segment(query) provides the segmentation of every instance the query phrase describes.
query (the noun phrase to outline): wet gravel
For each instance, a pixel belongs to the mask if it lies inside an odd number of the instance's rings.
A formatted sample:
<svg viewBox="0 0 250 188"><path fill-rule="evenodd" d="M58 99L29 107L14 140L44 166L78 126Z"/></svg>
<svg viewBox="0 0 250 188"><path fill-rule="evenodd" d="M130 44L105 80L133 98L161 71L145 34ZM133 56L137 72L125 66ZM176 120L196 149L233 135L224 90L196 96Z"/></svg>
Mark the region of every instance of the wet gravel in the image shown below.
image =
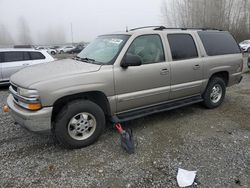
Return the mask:
<svg viewBox="0 0 250 188"><path fill-rule="evenodd" d="M250 187L250 83L250 73L246 73L240 85L229 88L224 104L215 110L207 110L198 104L164 113L153 115L126 123L125 126L132 128L136 138L137 146L135 154L129 155L120 148L119 141L119 136L116 131L110 128L103 134L98 142L91 146L78 150L65 150L56 145L50 136L42 136L31 133L14 124L12 118L7 114L0 111L0 187L115 187L177 187L176 178L178 167L190 170L197 170L197 176L194 187ZM5 103L9 91L5 88L0 88L0 107Z"/></svg>

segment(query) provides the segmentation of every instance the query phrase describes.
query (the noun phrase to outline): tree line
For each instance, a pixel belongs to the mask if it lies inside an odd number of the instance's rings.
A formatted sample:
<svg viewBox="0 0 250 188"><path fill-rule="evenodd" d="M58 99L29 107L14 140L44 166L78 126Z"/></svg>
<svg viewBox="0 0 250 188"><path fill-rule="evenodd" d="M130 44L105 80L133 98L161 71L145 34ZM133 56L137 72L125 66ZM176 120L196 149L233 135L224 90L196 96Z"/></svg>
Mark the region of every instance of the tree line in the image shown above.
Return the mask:
<svg viewBox="0 0 250 188"><path fill-rule="evenodd" d="M250 0L164 0L163 11L164 22L166 26L173 27L187 27L210 28L216 28L222 30L226 30L231 32L237 40L238 42L246 39L250 39Z"/></svg>
<svg viewBox="0 0 250 188"><path fill-rule="evenodd" d="M20 17L18 21L18 24L15 30L17 30L13 33L15 34L13 38L13 34L7 26L3 24L0 24L0 46L8 46L17 44L26 45L31 45L37 43L37 40L36 38L40 38L38 43L47 44L58 44L65 43L66 41L66 37L63 28L62 28L58 26L51 27L44 31L43 32L34 34L30 28L30 27L28 23L25 18L21 17Z"/></svg>

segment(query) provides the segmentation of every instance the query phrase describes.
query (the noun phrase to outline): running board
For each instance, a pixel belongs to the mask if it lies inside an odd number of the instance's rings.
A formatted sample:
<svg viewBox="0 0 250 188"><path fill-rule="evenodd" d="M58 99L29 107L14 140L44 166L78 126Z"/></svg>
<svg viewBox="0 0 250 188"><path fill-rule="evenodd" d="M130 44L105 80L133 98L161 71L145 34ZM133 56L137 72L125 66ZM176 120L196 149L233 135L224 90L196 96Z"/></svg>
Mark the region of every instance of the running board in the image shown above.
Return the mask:
<svg viewBox="0 0 250 188"><path fill-rule="evenodd" d="M155 106L145 108L131 111L118 114L110 118L113 123L123 122L131 120L136 119L153 114L157 113L171 110L182 107L190 105L201 102L204 100L200 97L202 96L197 96L189 98L188 98L172 102L170 102Z"/></svg>

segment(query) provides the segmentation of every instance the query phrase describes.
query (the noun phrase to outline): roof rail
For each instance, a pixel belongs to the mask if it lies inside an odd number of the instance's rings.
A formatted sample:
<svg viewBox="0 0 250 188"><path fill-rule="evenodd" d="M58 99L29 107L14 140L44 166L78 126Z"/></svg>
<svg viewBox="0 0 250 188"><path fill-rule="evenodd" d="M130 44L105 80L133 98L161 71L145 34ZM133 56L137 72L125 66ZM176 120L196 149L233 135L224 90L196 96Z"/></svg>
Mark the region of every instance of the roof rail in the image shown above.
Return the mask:
<svg viewBox="0 0 250 188"><path fill-rule="evenodd" d="M165 27L163 26L143 26L145 27L141 27L130 29L130 31L133 31L141 29L152 28L156 28Z"/></svg>
<svg viewBox="0 0 250 188"><path fill-rule="evenodd" d="M202 28L190 27L179 27L181 28L176 27L172 27L168 28L164 26L160 26L160 27L154 29L154 30L158 30L173 29L188 30L218 30L220 29L212 28L208 28L210 27L206 28Z"/></svg>
<svg viewBox="0 0 250 188"><path fill-rule="evenodd" d="M164 26L143 26L145 27L141 27L130 29L130 31L134 31L136 30L150 28L155 28L152 30L158 30L173 29L188 30L214 30L223 31L215 28L194 28L182 27L184 28L178 27L180 28L176 27L170 27L168 28Z"/></svg>

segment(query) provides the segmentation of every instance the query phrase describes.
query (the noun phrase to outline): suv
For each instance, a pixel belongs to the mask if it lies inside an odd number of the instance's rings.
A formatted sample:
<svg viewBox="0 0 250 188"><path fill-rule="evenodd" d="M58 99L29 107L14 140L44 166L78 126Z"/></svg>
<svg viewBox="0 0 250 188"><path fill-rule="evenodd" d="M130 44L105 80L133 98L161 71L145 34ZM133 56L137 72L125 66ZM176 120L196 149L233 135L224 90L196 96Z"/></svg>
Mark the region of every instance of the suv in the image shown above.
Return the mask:
<svg viewBox="0 0 250 188"><path fill-rule="evenodd" d="M242 78L243 58L239 47L233 37L226 31L198 29L169 29L161 26L145 29L133 29L128 32L111 34L99 36L74 58L62 60L60 64L44 64L22 70L11 77L10 95L8 97L7 102L14 120L19 124L34 132L52 132L61 145L68 148L80 148L91 144L96 141L103 131L108 120L114 123L126 121L152 114L201 102L209 109L218 107L223 101L226 92L226 88L240 82Z"/></svg>
<svg viewBox="0 0 250 188"><path fill-rule="evenodd" d="M0 85L7 84L9 83L10 76L20 70L28 66L54 61L53 57L52 57L45 51L39 51L32 49L18 49L14 48L12 49L0 49Z"/></svg>

